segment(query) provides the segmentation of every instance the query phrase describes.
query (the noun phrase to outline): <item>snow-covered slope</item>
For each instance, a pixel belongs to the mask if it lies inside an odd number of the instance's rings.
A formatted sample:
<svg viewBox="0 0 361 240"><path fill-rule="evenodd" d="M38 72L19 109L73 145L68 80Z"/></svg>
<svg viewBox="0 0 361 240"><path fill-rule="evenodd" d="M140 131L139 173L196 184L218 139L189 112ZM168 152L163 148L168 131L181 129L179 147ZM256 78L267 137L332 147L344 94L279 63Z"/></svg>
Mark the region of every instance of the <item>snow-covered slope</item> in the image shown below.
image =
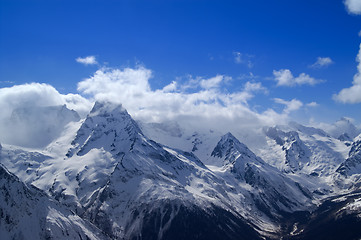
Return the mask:
<svg viewBox="0 0 361 240"><path fill-rule="evenodd" d="M350 176L354 174L361 174L361 135L357 136L359 137L356 137L354 142L352 143L350 151L348 155L348 157L340 166L337 170L337 172L338 172L345 176Z"/></svg>
<svg viewBox="0 0 361 240"><path fill-rule="evenodd" d="M4 240L11 239L89 239L107 239L107 237L101 233L101 231L91 224L85 221L70 211L61 206L56 202L52 200L44 193L40 190L31 186L27 186L14 175L9 172L0 163L0 238Z"/></svg>
<svg viewBox="0 0 361 240"><path fill-rule="evenodd" d="M361 194L359 191L326 199L318 209L305 219L302 219L294 224L294 228L291 235L286 237L288 239L300 239L304 240L323 239L361 239Z"/></svg>
<svg viewBox="0 0 361 240"><path fill-rule="evenodd" d="M188 239L195 235L199 239L258 239L262 236L278 238L283 235L285 222L296 213L312 211L326 197L336 193L349 191L347 181L354 181L360 169L352 167L352 178L336 171L353 156L359 156L358 138L351 146L331 136L323 130L291 123L287 126L276 126L259 131L257 136L250 136L251 139L261 139L255 153L230 133L224 135L218 131L183 128L174 122L138 125L121 105L105 102L96 102L88 116L81 121L68 123L58 138L44 148L37 150L3 144L0 157L0 162L23 181L41 189L65 207L71 209L84 219L87 219L113 239Z"/></svg>
<svg viewBox="0 0 361 240"><path fill-rule="evenodd" d="M264 130L266 135L269 139L268 146L263 153L267 162L288 173L293 173L297 172L313 176L327 176L332 174L343 161L348 150L348 147L340 141L327 135L326 133L321 130L305 127L301 125L293 123L291 127L271 127ZM274 154L276 153L280 153L281 157Z"/></svg>
<svg viewBox="0 0 361 240"><path fill-rule="evenodd" d="M240 188L246 184L259 210L263 211L267 215L272 218L277 218L285 212L301 211L311 207L311 203L312 195L307 189L302 187L299 183L295 182L282 173L277 169L264 162L261 158L257 157L253 152L249 150L247 146L239 142L230 132L223 136L214 149L211 155L213 162L219 161L222 165L221 169L222 177L228 181L231 179L229 175L236 179L236 182L233 181L229 183Z"/></svg>

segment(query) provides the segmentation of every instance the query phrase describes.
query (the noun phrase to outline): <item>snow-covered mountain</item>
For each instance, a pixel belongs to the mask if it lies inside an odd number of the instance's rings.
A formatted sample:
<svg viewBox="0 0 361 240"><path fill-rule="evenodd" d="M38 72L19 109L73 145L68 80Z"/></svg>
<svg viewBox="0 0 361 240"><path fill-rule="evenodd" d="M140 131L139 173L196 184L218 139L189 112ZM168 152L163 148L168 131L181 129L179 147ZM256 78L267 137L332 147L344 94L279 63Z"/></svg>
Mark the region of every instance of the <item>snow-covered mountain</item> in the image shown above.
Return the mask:
<svg viewBox="0 0 361 240"><path fill-rule="evenodd" d="M304 240L323 239L360 239L361 235L361 230L360 226L361 222L361 195L360 191L350 193L328 198L320 205L318 209L311 214L305 217L294 225L291 234L286 238L291 239L300 239Z"/></svg>
<svg viewBox="0 0 361 240"><path fill-rule="evenodd" d="M357 136L359 137L356 137L354 142L352 143L351 148L349 152L348 157L340 166L337 170L337 172L338 172L345 176L350 176L354 174L360 174L361 172L361 135Z"/></svg>
<svg viewBox="0 0 361 240"><path fill-rule="evenodd" d="M278 238L282 236L296 236L300 228L290 229L303 223L293 216L308 216L312 211L317 212L317 208L327 197L350 193L359 187L361 171L358 160L361 146L359 137L351 141L340 140L321 129L303 126L294 122L284 126L264 127L251 139L260 139L259 143L253 146L252 150L230 133L225 134L217 131L185 128L175 122L159 123L136 123L121 105L108 102L97 102L86 118L80 121L66 121L58 138L44 148L32 149L4 144L0 150L0 163L25 183L33 185L47 194L47 199L63 209L71 209L90 230L93 235L100 238L105 237L96 232L98 227L109 239L243 239ZM86 225L88 220L97 227Z"/></svg>
<svg viewBox="0 0 361 240"><path fill-rule="evenodd" d="M108 239L102 232L90 223L76 215L48 197L44 192L34 187L26 185L15 176L7 171L4 166L0 164L0 235L1 239L87 239Z"/></svg>

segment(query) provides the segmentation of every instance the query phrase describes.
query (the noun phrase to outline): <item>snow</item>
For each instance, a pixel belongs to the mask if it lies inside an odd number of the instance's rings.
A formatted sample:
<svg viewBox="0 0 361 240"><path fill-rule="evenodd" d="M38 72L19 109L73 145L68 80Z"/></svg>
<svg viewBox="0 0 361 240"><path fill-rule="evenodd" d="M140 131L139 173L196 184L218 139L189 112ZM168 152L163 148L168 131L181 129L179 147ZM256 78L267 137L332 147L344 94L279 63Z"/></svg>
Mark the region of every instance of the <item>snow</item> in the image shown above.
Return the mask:
<svg viewBox="0 0 361 240"><path fill-rule="evenodd" d="M97 102L87 117L77 122L67 122L58 138L43 148L26 148L3 144L0 150L0 163L4 165L24 182L35 186L43 191L60 204L96 224L111 236L121 238L133 237L140 233L144 219L150 211L162 211L161 218L165 220L164 203L171 203L171 213L169 218L159 231L158 236L162 236L178 212L180 206L196 206L205 210L216 206L244 219L266 232L275 232L281 229L276 219L281 219L283 212L305 211L314 209L323 199L334 195L351 191L350 186L361 181L361 164L352 170L352 175L346 178L336 171L348 158L351 147L320 129L291 123L287 126L277 126L258 132L256 136L250 136L252 148L241 142L231 133L223 134L213 130L183 128L175 122L148 124L135 122L122 106L105 102ZM92 238L97 239L97 230L82 220L79 216L65 212L50 204L47 209L48 224L56 236L63 233L64 229L79 229ZM359 200L348 208L359 210ZM0 227L0 234L8 234ZM255 145L255 139L261 140ZM294 231L299 231L296 225Z"/></svg>

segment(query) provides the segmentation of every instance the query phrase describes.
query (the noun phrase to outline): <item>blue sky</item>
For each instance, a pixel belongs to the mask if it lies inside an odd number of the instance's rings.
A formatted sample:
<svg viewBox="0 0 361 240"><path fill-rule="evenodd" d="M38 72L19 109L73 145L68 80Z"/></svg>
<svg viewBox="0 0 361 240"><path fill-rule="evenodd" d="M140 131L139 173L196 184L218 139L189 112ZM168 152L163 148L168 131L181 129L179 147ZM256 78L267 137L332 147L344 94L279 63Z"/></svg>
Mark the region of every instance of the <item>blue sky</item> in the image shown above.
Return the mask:
<svg viewBox="0 0 361 240"><path fill-rule="evenodd" d="M279 113L285 112L287 104L294 99L304 104L286 112L293 118L302 122L314 121L332 122L343 116L353 117L357 123L361 123L360 104L358 100L352 100L345 103L332 97L345 88L350 88L358 65L356 61L360 43L361 17L357 8L360 1L354 0L347 1L355 4L348 8L342 0L323 1L319 0L233 1L140 1L136 0L128 1L77 1L58 0L36 1L0 0L0 89L33 82L46 83L53 86L62 94L75 93L85 95L84 91L78 91L78 83L94 75L97 70L105 66L115 69L134 68L140 65L153 72L149 82L151 90L161 89L176 80L179 85L190 83L190 79L209 79L219 75L226 76L218 86L222 93L229 94L245 90L247 82L261 85L246 102L246 106L253 111L261 113L270 108ZM296 82L282 85L276 79L277 72L288 69ZM99 64L82 65L74 59L93 55ZM315 64L318 58L324 59L323 64ZM295 80L300 74L304 74L308 80L303 77ZM186 90L199 91L199 87Z"/></svg>

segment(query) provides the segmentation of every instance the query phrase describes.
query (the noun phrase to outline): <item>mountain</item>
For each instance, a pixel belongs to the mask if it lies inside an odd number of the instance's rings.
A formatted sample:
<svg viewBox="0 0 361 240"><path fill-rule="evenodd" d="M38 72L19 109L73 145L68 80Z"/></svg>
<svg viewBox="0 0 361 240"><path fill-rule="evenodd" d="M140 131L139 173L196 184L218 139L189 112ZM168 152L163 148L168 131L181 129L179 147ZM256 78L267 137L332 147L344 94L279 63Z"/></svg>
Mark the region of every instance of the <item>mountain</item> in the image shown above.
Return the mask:
<svg viewBox="0 0 361 240"><path fill-rule="evenodd" d="M353 164L358 159L360 144L358 137L349 145L318 128L304 126L293 122L285 126L272 126L255 132L256 136L245 135L238 139L233 134L204 129L190 129L173 122L147 124L135 121L121 105L108 102L96 102L88 116L80 121L67 123L54 141L39 150L4 144L0 149L0 162L19 178L17 182L26 186L32 185L52 204L56 204L64 222L78 217L94 236L105 239L270 239L301 237L301 231L308 232L311 227L313 216L321 216L322 204L339 195L345 196L357 190L358 178L361 174L358 164ZM260 139L259 143L250 148L239 140L249 138L253 140ZM103 235L99 234L96 229L101 229ZM71 216L64 213L71 210ZM350 188L350 182L356 183Z"/></svg>
<svg viewBox="0 0 361 240"><path fill-rule="evenodd" d="M345 117L344 117L337 121L333 124L325 127L325 130L330 133L331 136L338 139L343 139L347 138L348 141L352 141L355 137L361 133L361 129L357 128L353 123L353 120L349 118Z"/></svg>
<svg viewBox="0 0 361 240"><path fill-rule="evenodd" d="M354 174L360 174L361 172L361 135L357 136L359 137L356 137L354 142L352 143L351 148L349 152L348 157L340 166L336 171L344 176L350 176Z"/></svg>
<svg viewBox="0 0 361 240"><path fill-rule="evenodd" d="M294 226L292 233L287 239L301 239L305 240L312 239L327 239L331 240L344 239L361 239L361 195L360 191L349 193L326 199L319 208L315 211L307 218L302 220L302 222L297 222Z"/></svg>
<svg viewBox="0 0 361 240"><path fill-rule="evenodd" d="M34 187L26 185L22 182L14 175L7 171L4 166L0 164L0 237L5 240L8 239L108 239L101 232L101 231L91 224L60 205L55 201L51 200L47 195L40 190Z"/></svg>
<svg viewBox="0 0 361 240"><path fill-rule="evenodd" d="M251 197L256 204L258 209L271 218L276 219L280 218L288 213L296 211L300 211L312 208L311 198L312 199L311 193L307 189L302 187L299 183L292 180L275 168L264 162L261 158L256 156L249 148L234 137L231 133L228 133L221 138L210 156L219 160L222 164L222 177L227 180L231 179L225 175L227 174L232 176L236 179L236 183L232 183L239 188L242 188L236 184L243 185L248 184L248 191L252 193Z"/></svg>
<svg viewBox="0 0 361 240"><path fill-rule="evenodd" d="M142 236L149 236L149 238L169 236L173 238L177 236L189 237L195 234L199 235L199 239L224 237L229 236L229 240L244 232L249 239L259 238L259 234L240 216L229 203L227 193L229 187L225 186L220 179L213 175L197 157L190 153L168 148L149 139L144 135L136 123L122 107L108 103L96 103L94 107L80 128L67 155L70 161L75 158L90 158L96 148L109 154L107 181L97 189L91 184L102 180L93 177L92 182L84 181L82 175L86 175L87 169L80 173L78 179L80 188L92 193L88 202L80 202L85 210L84 216L105 231L109 236L117 238L138 238ZM186 224L182 229L176 222L194 221L205 224L203 229ZM183 231L182 235L176 234L176 228ZM63 188L55 188L54 195ZM218 189L214 189L215 182L220 185ZM78 199L83 199L78 193Z"/></svg>

